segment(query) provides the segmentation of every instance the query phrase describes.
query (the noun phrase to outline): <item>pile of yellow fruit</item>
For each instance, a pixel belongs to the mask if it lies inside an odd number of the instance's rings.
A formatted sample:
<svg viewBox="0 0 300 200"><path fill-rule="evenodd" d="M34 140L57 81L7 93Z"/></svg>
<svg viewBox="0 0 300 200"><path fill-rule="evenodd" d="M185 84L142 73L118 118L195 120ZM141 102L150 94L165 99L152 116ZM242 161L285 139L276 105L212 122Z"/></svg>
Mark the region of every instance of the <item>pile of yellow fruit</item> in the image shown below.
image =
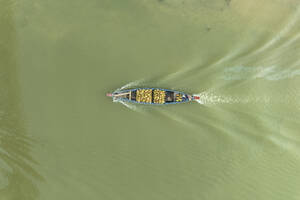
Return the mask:
<svg viewBox="0 0 300 200"><path fill-rule="evenodd" d="M182 101L182 94L176 94L176 102L178 102Z"/></svg>
<svg viewBox="0 0 300 200"><path fill-rule="evenodd" d="M164 104L165 102L165 91L160 90L156 89L157 90L154 90L153 102L156 103L160 104Z"/></svg>
<svg viewBox="0 0 300 200"><path fill-rule="evenodd" d="M136 100L138 102L151 103L152 101L152 89L139 89L138 91L137 89Z"/></svg>

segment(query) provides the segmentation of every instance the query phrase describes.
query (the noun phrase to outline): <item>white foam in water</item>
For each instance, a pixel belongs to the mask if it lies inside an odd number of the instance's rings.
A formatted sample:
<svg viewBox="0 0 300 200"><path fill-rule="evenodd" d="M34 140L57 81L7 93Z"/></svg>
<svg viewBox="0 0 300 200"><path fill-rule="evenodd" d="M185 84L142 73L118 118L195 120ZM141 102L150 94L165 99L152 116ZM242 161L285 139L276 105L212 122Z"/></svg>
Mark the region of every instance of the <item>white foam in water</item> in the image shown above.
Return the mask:
<svg viewBox="0 0 300 200"><path fill-rule="evenodd" d="M117 89L113 92L116 92L130 88L134 87L135 86L139 85L144 81L142 78L141 80L133 81L127 84L126 84L120 88ZM121 103L122 104L128 108L132 110L141 112L141 111L136 105L130 104L132 103L122 101L117 99L118 98L113 98L113 102L117 103Z"/></svg>
<svg viewBox="0 0 300 200"><path fill-rule="evenodd" d="M113 98L113 102L118 103L120 103L131 110L138 112L143 113L143 111L142 107L138 107L138 106L131 103L122 101L115 98Z"/></svg>
<svg viewBox="0 0 300 200"><path fill-rule="evenodd" d="M134 81L127 84L126 84L120 88L119 88L115 91L118 91L130 88L134 86L136 86L141 84L141 82L145 81L143 79L135 81Z"/></svg>
<svg viewBox="0 0 300 200"><path fill-rule="evenodd" d="M201 98L198 100L196 100L198 103L206 105L223 104L237 103L240 101L237 99L235 99L231 97L228 97L214 94L214 93L207 92L203 92L199 94L194 94L194 96L198 96Z"/></svg>
<svg viewBox="0 0 300 200"><path fill-rule="evenodd" d="M247 103L268 103L270 102L270 98L268 97L247 97L243 98L226 96L220 95L215 94L211 92L201 92L203 93L195 94L194 95L194 96L198 96L201 98L198 100L194 100L201 104L206 105L226 104L242 103L244 104Z"/></svg>
<svg viewBox="0 0 300 200"><path fill-rule="evenodd" d="M135 111L137 110L137 107L129 103L123 101L117 100L114 99L113 102L117 102L122 104L128 108Z"/></svg>

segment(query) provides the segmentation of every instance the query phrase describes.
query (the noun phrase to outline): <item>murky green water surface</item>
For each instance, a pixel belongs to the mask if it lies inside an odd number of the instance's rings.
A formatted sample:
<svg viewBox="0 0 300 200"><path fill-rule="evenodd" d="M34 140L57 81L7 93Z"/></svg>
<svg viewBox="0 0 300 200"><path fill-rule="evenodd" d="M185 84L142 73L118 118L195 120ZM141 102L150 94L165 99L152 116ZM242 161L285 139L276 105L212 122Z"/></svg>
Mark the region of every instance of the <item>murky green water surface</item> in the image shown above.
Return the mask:
<svg viewBox="0 0 300 200"><path fill-rule="evenodd" d="M300 4L298 0L233 1L215 0L161 0L157 1L131 0L50 1L0 0L0 200L106 199L119 200L225 200L254 200L295 200L300 198L300 137L299 132L300 102ZM178 105L152 107L114 103L104 94L121 87L131 88L144 86L174 89L201 96L201 101Z"/></svg>

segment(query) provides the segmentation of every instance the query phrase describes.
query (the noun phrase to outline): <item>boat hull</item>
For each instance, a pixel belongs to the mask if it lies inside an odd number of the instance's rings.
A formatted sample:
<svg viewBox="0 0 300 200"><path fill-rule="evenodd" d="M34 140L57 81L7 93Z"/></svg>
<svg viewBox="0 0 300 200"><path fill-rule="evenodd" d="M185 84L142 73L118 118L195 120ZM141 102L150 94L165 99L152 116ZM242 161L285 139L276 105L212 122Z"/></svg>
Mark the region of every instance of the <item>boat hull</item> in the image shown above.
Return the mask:
<svg viewBox="0 0 300 200"><path fill-rule="evenodd" d="M157 88L137 88L133 89L123 90L117 91L106 96L111 96L116 101L122 101L132 103L148 105L166 105L184 103L189 102L193 100L192 96L185 93L173 90Z"/></svg>

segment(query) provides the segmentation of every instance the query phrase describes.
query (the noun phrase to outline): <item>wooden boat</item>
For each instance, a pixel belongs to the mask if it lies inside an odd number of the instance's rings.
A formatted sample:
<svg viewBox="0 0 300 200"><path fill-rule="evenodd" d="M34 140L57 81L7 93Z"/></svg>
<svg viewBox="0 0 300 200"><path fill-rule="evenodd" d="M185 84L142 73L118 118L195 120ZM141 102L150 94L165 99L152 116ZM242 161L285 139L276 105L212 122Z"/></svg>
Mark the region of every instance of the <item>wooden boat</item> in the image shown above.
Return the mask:
<svg viewBox="0 0 300 200"><path fill-rule="evenodd" d="M182 92L172 90L157 88L135 88L137 89L132 89L117 91L118 92L109 93L106 95L112 97L114 100L119 101L123 101L142 104L160 105L171 104L175 104L193 101L194 100L199 99L199 97L197 96L189 95Z"/></svg>

